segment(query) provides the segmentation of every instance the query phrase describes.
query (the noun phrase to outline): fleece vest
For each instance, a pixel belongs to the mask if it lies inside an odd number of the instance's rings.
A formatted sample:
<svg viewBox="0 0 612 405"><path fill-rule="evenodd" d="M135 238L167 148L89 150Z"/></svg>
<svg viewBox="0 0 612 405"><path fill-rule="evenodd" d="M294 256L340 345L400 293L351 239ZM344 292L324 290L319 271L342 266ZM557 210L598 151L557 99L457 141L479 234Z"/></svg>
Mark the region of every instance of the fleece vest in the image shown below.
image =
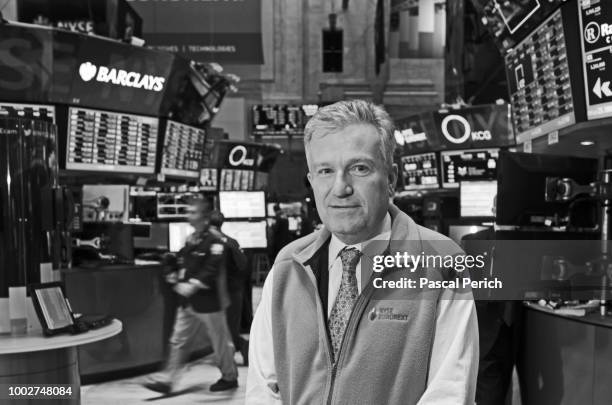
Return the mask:
<svg viewBox="0 0 612 405"><path fill-rule="evenodd" d="M274 266L272 305L273 348L279 389L283 404L365 404L416 404L426 389L429 364L435 331L436 313L441 290L376 289L371 282L364 284L350 317L336 362L332 358L325 310L318 293L317 282L308 260L324 246L330 237L329 231L323 229L292 243L280 252ZM461 249L447 238L417 224L392 204L389 211L392 219L391 242L384 253L395 254L394 243L400 242L401 250L420 253L450 255L461 254ZM388 268L381 273L373 273L372 277L381 277L385 280L398 280L408 275L405 268ZM449 279L451 274L438 269L424 269L430 279Z"/></svg>

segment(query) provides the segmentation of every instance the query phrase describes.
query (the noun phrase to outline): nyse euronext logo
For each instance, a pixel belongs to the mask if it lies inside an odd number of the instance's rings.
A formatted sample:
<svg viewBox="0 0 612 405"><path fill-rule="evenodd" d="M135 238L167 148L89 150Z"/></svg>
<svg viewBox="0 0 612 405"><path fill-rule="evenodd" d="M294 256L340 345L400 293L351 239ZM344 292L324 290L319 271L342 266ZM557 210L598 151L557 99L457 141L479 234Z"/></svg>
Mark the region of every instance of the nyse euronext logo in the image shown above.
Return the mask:
<svg viewBox="0 0 612 405"><path fill-rule="evenodd" d="M158 92L162 91L165 83L165 78L132 71L127 71L122 69L110 68L106 66L97 66L88 61L81 64L79 68L79 75L84 82L89 82L93 80L102 83L109 83L120 86L141 89Z"/></svg>

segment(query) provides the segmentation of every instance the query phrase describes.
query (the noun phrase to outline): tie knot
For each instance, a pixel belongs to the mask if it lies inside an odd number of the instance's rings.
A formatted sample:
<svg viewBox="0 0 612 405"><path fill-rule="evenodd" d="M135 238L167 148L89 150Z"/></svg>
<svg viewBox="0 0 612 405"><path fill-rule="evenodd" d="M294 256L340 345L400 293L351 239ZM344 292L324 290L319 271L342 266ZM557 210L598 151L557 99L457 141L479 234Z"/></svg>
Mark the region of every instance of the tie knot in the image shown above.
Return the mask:
<svg viewBox="0 0 612 405"><path fill-rule="evenodd" d="M358 249L354 248L348 248L346 247L340 251L340 256L343 266L343 270L355 271L361 255L361 253Z"/></svg>

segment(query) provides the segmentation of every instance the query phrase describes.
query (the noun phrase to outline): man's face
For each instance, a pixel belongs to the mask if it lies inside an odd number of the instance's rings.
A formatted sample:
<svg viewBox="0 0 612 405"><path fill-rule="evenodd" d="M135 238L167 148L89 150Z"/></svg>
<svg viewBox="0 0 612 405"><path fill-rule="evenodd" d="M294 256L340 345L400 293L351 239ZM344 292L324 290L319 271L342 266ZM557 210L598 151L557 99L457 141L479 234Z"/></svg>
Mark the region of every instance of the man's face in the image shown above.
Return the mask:
<svg viewBox="0 0 612 405"><path fill-rule="evenodd" d="M206 229L209 223L209 219L205 212L205 207L201 204L197 203L195 204L191 204L187 209L187 219L190 225L198 231L202 231Z"/></svg>
<svg viewBox="0 0 612 405"><path fill-rule="evenodd" d="M338 132L320 136L314 135L310 141L308 153L309 172L308 177L313 189L317 208L323 223L329 230L345 243L350 244L362 242L374 236L381 231L380 227L388 209L391 187L395 185L397 168L389 172L380 151L380 138L375 128L367 124L353 124Z"/></svg>

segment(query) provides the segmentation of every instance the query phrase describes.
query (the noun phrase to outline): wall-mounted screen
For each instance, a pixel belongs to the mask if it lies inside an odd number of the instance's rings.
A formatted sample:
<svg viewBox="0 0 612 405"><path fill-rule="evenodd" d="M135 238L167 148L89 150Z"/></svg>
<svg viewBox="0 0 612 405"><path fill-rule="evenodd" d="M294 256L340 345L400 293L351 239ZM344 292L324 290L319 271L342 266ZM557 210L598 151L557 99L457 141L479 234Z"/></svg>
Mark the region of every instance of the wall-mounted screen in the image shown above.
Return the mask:
<svg viewBox="0 0 612 405"><path fill-rule="evenodd" d="M553 11L566 0L471 0L481 15L481 22L491 33L494 41L498 47L504 50L512 47L530 32Z"/></svg>
<svg viewBox="0 0 612 405"><path fill-rule="evenodd" d="M454 151L441 152L442 170L442 181L443 187L454 188L459 187L460 182L465 181L488 181L495 180L497 176L497 161L499 153L497 149L486 149L482 150Z"/></svg>
<svg viewBox="0 0 612 405"><path fill-rule="evenodd" d="M495 201L497 193L497 181L475 181L473 182L461 182L460 187L460 213L461 217L495 217Z"/></svg>
<svg viewBox="0 0 612 405"><path fill-rule="evenodd" d="M405 190L414 190L432 188L439 188L438 169L439 168L436 152L416 155L401 157L401 171Z"/></svg>
<svg viewBox="0 0 612 405"><path fill-rule="evenodd" d="M610 89L612 78L612 37L612 5L610 1L591 1L579 0L578 3L581 34L581 44L585 90L586 95L587 115L588 119L596 119L612 116L612 89Z"/></svg>
<svg viewBox="0 0 612 405"><path fill-rule="evenodd" d="M55 123L55 107L51 105L23 104L19 103L0 103L0 117L11 118L23 118L49 121L47 122Z"/></svg>
<svg viewBox="0 0 612 405"><path fill-rule="evenodd" d="M249 222L228 221L223 223L221 230L229 236L237 240L241 248L245 249L254 248L267 248L267 235L266 231L267 221Z"/></svg>
<svg viewBox="0 0 612 405"><path fill-rule="evenodd" d="M200 166L202 159L205 136L204 130L168 120L166 126L164 138L164 146L162 152L160 172L165 175L192 178L198 178L200 174Z"/></svg>
<svg viewBox="0 0 612 405"><path fill-rule="evenodd" d="M266 212L265 193L261 191L248 192L244 191L219 191L219 200L220 210L226 218L262 218L266 217Z"/></svg>
<svg viewBox="0 0 612 405"><path fill-rule="evenodd" d="M114 171L118 172L151 174L155 173L155 166L157 147L158 125L158 119L149 117L72 107L68 111L68 131L66 150L66 169L73 170L100 171Z"/></svg>
<svg viewBox="0 0 612 405"><path fill-rule="evenodd" d="M252 134L265 137L274 137L292 135L302 135L305 125L308 120L318 109L318 105L280 105L256 105L252 107Z"/></svg>
<svg viewBox="0 0 612 405"><path fill-rule="evenodd" d="M575 98L572 89L571 73L568 60L570 56L561 10L558 10L522 41L509 51L505 58L510 97L513 113L513 121L518 144L569 126L577 122Z"/></svg>

